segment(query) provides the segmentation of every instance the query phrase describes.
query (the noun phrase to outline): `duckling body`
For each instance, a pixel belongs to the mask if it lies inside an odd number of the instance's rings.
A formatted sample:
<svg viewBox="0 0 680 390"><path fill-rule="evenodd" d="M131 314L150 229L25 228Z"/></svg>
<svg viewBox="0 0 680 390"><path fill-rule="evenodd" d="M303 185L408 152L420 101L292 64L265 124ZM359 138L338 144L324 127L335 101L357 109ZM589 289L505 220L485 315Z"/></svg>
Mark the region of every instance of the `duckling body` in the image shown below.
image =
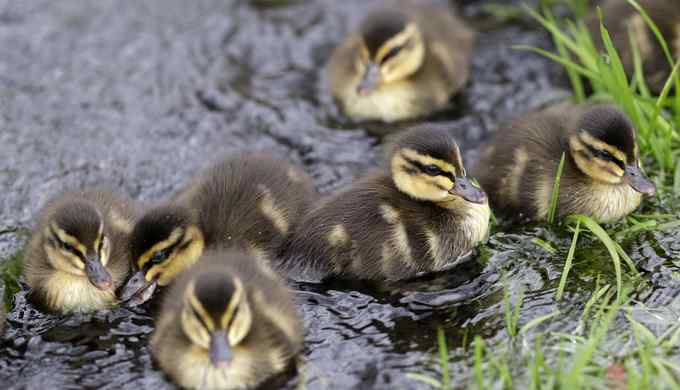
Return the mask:
<svg viewBox="0 0 680 390"><path fill-rule="evenodd" d="M127 247L137 212L135 204L129 198L105 190L87 189L82 191L65 192L48 203L38 216L36 226L27 247L23 262L23 276L31 289L30 297L37 303L51 310L59 312L90 311L105 308L115 302L115 289L123 283L130 269L130 259Z"/></svg>
<svg viewBox="0 0 680 390"><path fill-rule="evenodd" d="M633 40L638 48L643 65L643 70L647 83L652 91L660 93L671 72L671 67L655 35L645 22L642 16L629 4L625 1L615 0L606 0L594 2L602 9L605 25L620 56L627 75L632 76L634 69L634 58L630 43L632 34ZM680 7L677 1L671 0L638 0L639 4L647 13L657 26L668 45L674 60L680 55ZM602 51L604 47L601 36L598 16L594 12L587 20L587 24L598 48Z"/></svg>
<svg viewBox="0 0 680 390"><path fill-rule="evenodd" d="M638 207L644 194L654 194L655 186L640 172L638 151L633 126L624 114L612 106L580 106L562 103L561 106L530 114L499 129L473 170L482 187L488 192L492 207L497 213L519 219L547 220L553 186L562 154L566 157L561 178L557 208L557 217L563 217L570 214L586 214L601 222L612 222L624 217Z"/></svg>
<svg viewBox="0 0 680 390"><path fill-rule="evenodd" d="M278 277L261 268L257 260L244 254L235 252L206 252L200 262L194 266L174 282L164 300L154 333L150 343L152 352L161 367L179 385L192 389L242 389L254 387L273 375L282 372L289 366L291 360L302 348L303 330L294 305L291 293Z"/></svg>
<svg viewBox="0 0 680 390"><path fill-rule="evenodd" d="M332 54L327 67L332 93L347 116L357 120L379 120L391 122L423 116L442 109L448 104L450 97L462 88L468 80L470 58L474 43L474 34L452 10L425 3L403 1L375 10L368 15L357 32L350 35Z"/></svg>
<svg viewBox="0 0 680 390"><path fill-rule="evenodd" d="M292 235L286 250L286 268L299 266L321 273L376 280L387 279L395 280L413 276L420 272L438 271L451 266L462 256L468 253L487 236L490 211L484 193L472 185L465 173L457 144L448 133L440 130L415 130L400 136L390 154L388 167L369 175L346 190L328 198L304 217Z"/></svg>
<svg viewBox="0 0 680 390"><path fill-rule="evenodd" d="M132 236L130 249L138 271L128 283L123 292L123 300L154 283L164 286L185 269L197 261L204 249L221 248L237 248L251 255L264 264L268 264L315 196L309 177L286 162L258 154L240 154L229 158L203 172L183 189L167 204L148 211L135 226Z"/></svg>

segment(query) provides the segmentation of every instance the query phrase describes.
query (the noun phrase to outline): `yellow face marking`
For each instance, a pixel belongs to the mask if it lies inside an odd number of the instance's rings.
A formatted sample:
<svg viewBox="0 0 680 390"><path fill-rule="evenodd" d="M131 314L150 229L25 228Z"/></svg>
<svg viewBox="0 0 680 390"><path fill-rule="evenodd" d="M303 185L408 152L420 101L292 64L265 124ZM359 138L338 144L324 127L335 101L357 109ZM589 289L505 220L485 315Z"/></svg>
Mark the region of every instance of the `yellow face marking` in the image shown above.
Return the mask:
<svg viewBox="0 0 680 390"><path fill-rule="evenodd" d="M389 52L392 49L396 47L402 46L410 39L415 36L417 32L417 28L414 23L409 23L403 30L388 40L380 47L376 53L375 60L376 63L380 63Z"/></svg>
<svg viewBox="0 0 680 390"><path fill-rule="evenodd" d="M204 350L209 350L210 338L209 329L206 329L206 326L211 326L212 322L209 316L208 317L199 302L199 307L194 306L197 301L194 292L194 282L192 281L188 285L184 295L184 306L180 315L181 326L184 333L192 342L195 345L200 347ZM201 318L197 318L197 313Z"/></svg>
<svg viewBox="0 0 680 390"><path fill-rule="evenodd" d="M154 265L146 272L145 277L148 282L158 277L157 281L158 285L163 286L168 284L179 274L195 263L200 257L203 252L204 244L203 237L198 228L192 226L187 229L185 241L191 242L186 248L181 251L175 251L168 257L166 261L158 265Z"/></svg>
<svg viewBox="0 0 680 390"><path fill-rule="evenodd" d="M76 256L66 251L55 248L48 244L45 244L43 248L45 252L48 262L57 270L80 276L85 276L85 264Z"/></svg>
<svg viewBox="0 0 680 390"><path fill-rule="evenodd" d="M190 284L186 294L187 302L195 311L206 326L208 331L212 331L217 330L212 318L202 304L197 298L195 292L195 283L193 280Z"/></svg>
<svg viewBox="0 0 680 390"><path fill-rule="evenodd" d="M54 222L51 226L54 233L56 234L60 241L67 243L73 247L84 256L87 252L86 248L74 237L68 234L57 226Z"/></svg>
<svg viewBox="0 0 680 390"><path fill-rule="evenodd" d="M406 148L399 152L406 158L417 162L423 165L435 165L439 168L444 171L452 174L455 176L463 176L462 172L458 172L458 169L450 163L434 158L430 156L424 155L412 149ZM459 152L458 154L456 150L452 151L452 155L458 164L462 167L462 161L458 161L459 157Z"/></svg>
<svg viewBox="0 0 680 390"><path fill-rule="evenodd" d="M262 197L259 203L259 209L264 215L274 226L278 230L280 234L285 235L287 234L289 227L286 210L276 206L275 198L271 192L267 187L260 185L259 188L262 192Z"/></svg>
<svg viewBox="0 0 680 390"><path fill-rule="evenodd" d="M183 234L183 230L178 228L174 230L168 238L155 244L141 256L139 258L137 261L139 268L143 268L146 263L152 258L155 253L171 246L175 244L182 238Z"/></svg>
<svg viewBox="0 0 680 390"><path fill-rule="evenodd" d="M231 320L228 332L228 338L231 346L236 346L244 339L251 329L252 321L252 314L244 286L239 279L234 279L235 291L226 312L221 319L222 328L226 328Z"/></svg>
<svg viewBox="0 0 680 390"><path fill-rule="evenodd" d="M220 325L222 329L227 329L228 325L237 309L240 304L244 294L243 287L242 283L237 279L233 279L233 283L235 288L228 306L220 319Z"/></svg>
<svg viewBox="0 0 680 390"><path fill-rule="evenodd" d="M404 79L415 72L422 65L425 55L425 49L421 34L417 27L414 23L409 23L404 30L383 44L377 52L374 61L380 65L381 77L381 82L388 83ZM403 46L393 58L385 59L385 57L393 48ZM404 46L408 40L409 44Z"/></svg>
<svg viewBox="0 0 680 390"><path fill-rule="evenodd" d="M424 175L412 176L402 170L401 165L398 161L398 155L395 159L393 166L397 166L393 171L393 181L399 190L415 199L439 202L447 200L451 198L451 194L447 191L433 185L432 181L422 177Z"/></svg>
<svg viewBox="0 0 680 390"><path fill-rule="evenodd" d="M609 152L613 156L625 164L627 161L625 153L619 149L596 139L589 134L585 132L580 132L579 137L580 141L596 149L603 150Z"/></svg>
<svg viewBox="0 0 680 390"><path fill-rule="evenodd" d="M612 184L617 184L621 182L624 173L619 166L614 163L600 159L595 157L591 157L586 148L581 141L581 138L572 136L569 141L572 156L576 164L581 171L590 177L597 181Z"/></svg>

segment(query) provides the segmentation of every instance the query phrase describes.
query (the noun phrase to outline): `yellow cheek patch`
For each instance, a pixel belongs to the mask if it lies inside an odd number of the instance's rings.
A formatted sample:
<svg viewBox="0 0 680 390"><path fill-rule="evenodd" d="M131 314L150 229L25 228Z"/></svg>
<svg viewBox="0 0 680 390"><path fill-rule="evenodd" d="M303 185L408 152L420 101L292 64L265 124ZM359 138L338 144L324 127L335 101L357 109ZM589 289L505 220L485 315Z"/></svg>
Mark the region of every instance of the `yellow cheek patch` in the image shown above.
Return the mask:
<svg viewBox="0 0 680 390"><path fill-rule="evenodd" d="M612 156L621 161L625 163L627 161L625 153L619 149L596 139L589 134L585 132L580 132L579 136L578 136L581 142L596 149L603 150L609 152Z"/></svg>
<svg viewBox="0 0 680 390"><path fill-rule="evenodd" d="M85 266L79 258L69 252L58 249L47 244L43 247L48 261L55 269L81 276L85 276Z"/></svg>

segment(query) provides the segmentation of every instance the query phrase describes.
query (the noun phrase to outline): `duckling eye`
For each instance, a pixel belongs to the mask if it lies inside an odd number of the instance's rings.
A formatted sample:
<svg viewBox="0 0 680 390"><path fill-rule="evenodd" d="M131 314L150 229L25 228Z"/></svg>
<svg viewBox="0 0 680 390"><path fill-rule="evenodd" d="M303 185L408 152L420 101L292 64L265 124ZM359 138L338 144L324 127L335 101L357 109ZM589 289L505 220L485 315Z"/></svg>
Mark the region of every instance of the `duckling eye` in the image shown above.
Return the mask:
<svg viewBox="0 0 680 390"><path fill-rule="evenodd" d="M423 166L423 171L427 174L431 176L437 176L442 174L442 171L438 166L434 165L427 165Z"/></svg>
<svg viewBox="0 0 680 390"><path fill-rule="evenodd" d="M594 148L589 148L591 152L594 156L603 160L612 162L616 164L623 169L625 167L624 166L623 162L622 162L607 151Z"/></svg>
<svg viewBox="0 0 680 390"><path fill-rule="evenodd" d="M387 52L387 54L381 59L380 63L383 64L391 58L397 55L399 52L403 47L404 46L396 46L392 48Z"/></svg>
<svg viewBox="0 0 680 390"><path fill-rule="evenodd" d="M151 263L155 265L159 264L165 261L168 256L168 251L166 250L162 250L154 253L154 254L149 261Z"/></svg>
<svg viewBox="0 0 680 390"><path fill-rule="evenodd" d="M60 241L62 248L65 249L65 250L75 254L79 254L78 253L75 247L65 242L61 241Z"/></svg>

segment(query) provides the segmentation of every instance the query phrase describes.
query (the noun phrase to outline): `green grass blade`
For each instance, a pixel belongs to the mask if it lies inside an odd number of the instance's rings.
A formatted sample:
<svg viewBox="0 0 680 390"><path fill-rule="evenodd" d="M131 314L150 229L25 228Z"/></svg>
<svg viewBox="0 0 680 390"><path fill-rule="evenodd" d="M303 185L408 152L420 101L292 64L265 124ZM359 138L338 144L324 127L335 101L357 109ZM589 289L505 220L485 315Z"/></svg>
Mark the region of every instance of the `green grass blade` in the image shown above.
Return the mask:
<svg viewBox="0 0 680 390"><path fill-rule="evenodd" d="M441 388L445 390L450 390L450 377L448 364L449 360L448 347L447 348L446 337L444 331L442 327L437 327L437 336L439 349L440 365L442 375Z"/></svg>
<svg viewBox="0 0 680 390"><path fill-rule="evenodd" d="M565 154L563 151L560 161L556 174L552 190L550 202L550 206L548 214L548 223L553 224L555 220L558 201L559 197L560 183L564 167L565 159Z"/></svg>
<svg viewBox="0 0 680 390"><path fill-rule="evenodd" d="M562 313L558 310L557 310L553 312L542 316L537 317L531 320L520 329L519 334L524 334L529 330L554 317L555 317Z"/></svg>
<svg viewBox="0 0 680 390"><path fill-rule="evenodd" d="M406 377L410 379L424 383L433 387L441 389L442 387L441 383L435 379L423 374L413 373L406 373Z"/></svg>
<svg viewBox="0 0 680 390"><path fill-rule="evenodd" d="M562 299L564 291L566 284L567 277L571 268L573 260L575 254L576 244L577 243L580 230L580 222L577 221L574 233L568 254L565 263L558 287L556 298L558 301Z"/></svg>
<svg viewBox="0 0 680 390"><path fill-rule="evenodd" d="M608 251L614 266L616 276L617 292L616 290L617 300L621 298L622 284L621 261L616 244L602 227L590 217L583 215L573 215L568 218L576 222L579 222L594 234L605 246Z"/></svg>
<svg viewBox="0 0 680 390"><path fill-rule="evenodd" d="M477 385L479 390L484 390L485 388L484 377L482 364L483 355L484 351L483 342L480 336L475 336L474 341L474 374Z"/></svg>

